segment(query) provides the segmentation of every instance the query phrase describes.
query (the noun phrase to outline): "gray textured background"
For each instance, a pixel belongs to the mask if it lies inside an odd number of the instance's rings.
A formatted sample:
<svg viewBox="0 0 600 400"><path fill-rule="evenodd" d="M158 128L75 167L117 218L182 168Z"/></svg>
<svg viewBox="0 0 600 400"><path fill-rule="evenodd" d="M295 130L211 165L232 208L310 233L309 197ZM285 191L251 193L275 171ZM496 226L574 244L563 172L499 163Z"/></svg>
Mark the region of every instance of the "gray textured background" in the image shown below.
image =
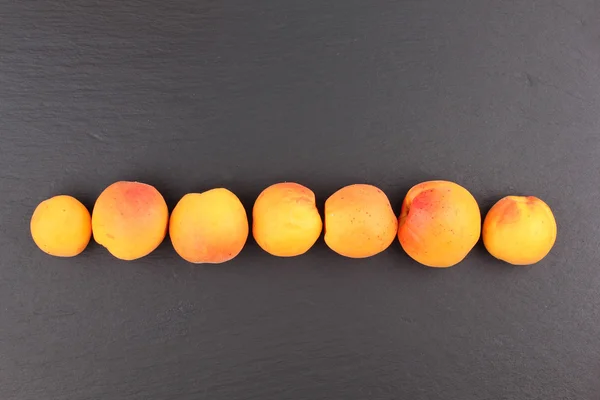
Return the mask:
<svg viewBox="0 0 600 400"><path fill-rule="evenodd" d="M600 207L600 2L592 0L454 1L328 0L66 1L0 0L0 396L1 400L166 399L352 400L405 399L515 400L598 399L600 388ZM261 189L276 181L295 180L313 188L321 202L339 187L356 181L376 184L388 194L397 211L409 186L430 178L452 179L471 189L485 212L500 196L515 194L535 194L552 205L560 230L555 249L538 267L515 269L492 260L480 244L463 264L447 270L430 270L411 261L395 242L387 252L366 260L346 260L328 250L322 241L305 256L285 260L267 256L252 241L237 259L223 266L192 266L177 257L167 242L150 257L131 263L117 262L96 244L75 260L55 259L40 253L29 238L28 221L37 202L61 192L76 195L90 206L103 188L117 179L137 179L156 185L172 207L184 193L224 185L238 194L249 208Z"/></svg>

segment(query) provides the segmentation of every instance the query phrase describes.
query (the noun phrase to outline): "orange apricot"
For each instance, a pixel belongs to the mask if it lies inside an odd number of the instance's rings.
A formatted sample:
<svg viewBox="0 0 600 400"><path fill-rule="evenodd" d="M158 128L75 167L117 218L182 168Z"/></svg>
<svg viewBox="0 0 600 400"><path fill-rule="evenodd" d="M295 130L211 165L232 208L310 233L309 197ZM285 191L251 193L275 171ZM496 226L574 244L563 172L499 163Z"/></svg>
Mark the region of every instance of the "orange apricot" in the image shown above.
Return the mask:
<svg viewBox="0 0 600 400"><path fill-rule="evenodd" d="M386 194L375 186L364 184L353 184L340 189L328 198L325 203L325 242L331 249L341 255L352 258L363 258L373 256L387 249L394 239L397 232L397 220Z"/></svg>
<svg viewBox="0 0 600 400"><path fill-rule="evenodd" d="M447 181L431 181L418 184L409 190L403 202L399 219L398 238L402 247L409 256L421 264L431 267L450 267L463 260L479 240L481 228L481 214L476 200L467 189L455 183Z"/></svg>
<svg viewBox="0 0 600 400"><path fill-rule="evenodd" d="M81 253L87 246L90 240L92 231L90 213L84 205L73 197L65 195L59 195L41 202L35 209L30 222L31 235L36 245L47 254L60 257L72 257Z"/></svg>
<svg viewBox="0 0 600 400"><path fill-rule="evenodd" d="M549 206L539 198L531 196L507 196L496 203L489 211L484 221L483 228L483 241L488 252L497 258L513 265L527 265L534 264L545 258L554 245L557 234L557 225L553 214Z"/></svg>
<svg viewBox="0 0 600 400"><path fill-rule="evenodd" d="M239 254L246 243L249 231L249 226L246 212L241 202L235 194L224 188L217 188L201 193L193 193L187 194L178 202L171 215L169 226L170 237L175 250L185 260L192 263L221 263L231 260Z"/></svg>
<svg viewBox="0 0 600 400"><path fill-rule="evenodd" d="M124 260L133 260L146 256L158 247L165 238L168 222L168 207L162 195L152 185L136 182L121 181L108 186L97 199L92 212L92 228L95 241L107 249L115 257Z"/></svg>
<svg viewBox="0 0 600 400"><path fill-rule="evenodd" d="M253 208L253 236L260 247L271 255L283 257L288 257L300 255L308 251L319 238L322 228L322 221L316 206L315 195L311 190L297 183L287 182L272 185L267 188L258 196Z"/></svg>

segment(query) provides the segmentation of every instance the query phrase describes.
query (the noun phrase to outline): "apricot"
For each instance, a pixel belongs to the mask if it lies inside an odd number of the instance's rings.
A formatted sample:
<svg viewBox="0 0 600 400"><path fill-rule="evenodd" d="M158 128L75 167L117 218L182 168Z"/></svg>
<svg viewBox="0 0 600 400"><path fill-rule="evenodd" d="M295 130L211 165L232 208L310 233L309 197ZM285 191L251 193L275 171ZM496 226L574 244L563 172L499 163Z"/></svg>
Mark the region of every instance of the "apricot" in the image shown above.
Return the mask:
<svg viewBox="0 0 600 400"><path fill-rule="evenodd" d="M322 221L316 206L315 195L309 188L296 183L286 182L272 185L267 188L258 196L253 208L253 236L260 247L271 255L283 257L288 257L300 255L308 251L318 239L322 230Z"/></svg>
<svg viewBox="0 0 600 400"><path fill-rule="evenodd" d="M92 213L92 228L95 241L106 248L114 257L124 260L133 260L146 256L158 247L165 238L168 222L168 207L163 197L156 188L150 185L138 182L119 181L108 186L100 195L96 201Z"/></svg>
<svg viewBox="0 0 600 400"><path fill-rule="evenodd" d="M84 205L73 197L65 195L59 195L41 202L35 209L30 222L31 235L36 245L47 254L60 257L72 257L81 253L87 246L90 240L92 231L90 213Z"/></svg>
<svg viewBox="0 0 600 400"><path fill-rule="evenodd" d="M387 249L393 241L397 232L397 220L387 197L379 188L366 184L353 184L340 189L328 198L325 203L325 242L332 250L343 256L354 258L363 258L375 255Z"/></svg>
<svg viewBox="0 0 600 400"><path fill-rule="evenodd" d="M398 238L402 247L409 256L421 264L431 267L450 267L463 260L479 240L481 229L481 215L477 202L468 190L455 183L447 181L429 181L418 184L409 190L403 202L399 219Z"/></svg>
<svg viewBox="0 0 600 400"><path fill-rule="evenodd" d="M540 261L549 253L555 242L557 234L557 225L553 214L549 206L539 198L531 196L507 196L497 202L489 211L484 221L483 228L483 239L485 247L492 256L514 265L530 265Z"/></svg>
<svg viewBox="0 0 600 400"><path fill-rule="evenodd" d="M224 188L217 188L201 193L194 193L186 194L178 203L172 213L169 225L169 230L172 243L175 250L185 260L192 263L221 263L231 260L239 254L246 243L249 232L249 225L246 212L241 202L235 194Z"/></svg>

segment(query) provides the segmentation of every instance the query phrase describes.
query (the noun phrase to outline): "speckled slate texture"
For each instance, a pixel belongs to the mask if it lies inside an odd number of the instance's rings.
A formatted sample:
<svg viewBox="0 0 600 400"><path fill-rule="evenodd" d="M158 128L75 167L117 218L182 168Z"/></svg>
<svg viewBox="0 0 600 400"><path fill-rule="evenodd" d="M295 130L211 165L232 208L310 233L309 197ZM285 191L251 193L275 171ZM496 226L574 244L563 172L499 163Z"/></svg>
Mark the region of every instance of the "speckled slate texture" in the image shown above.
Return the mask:
<svg viewBox="0 0 600 400"><path fill-rule="evenodd" d="M372 400L389 399L531 400L600 399L600 8L598 0L467 1L317 0L76 1L0 0L0 399L5 400L243 400ZM557 217L560 235L553 251L538 267L513 268L491 259L480 244L463 264L447 270L430 270L411 261L395 242L388 251L370 259L349 261L328 250L322 241L302 258L278 259L264 254L251 239L239 258L222 266L192 266L177 257L167 242L148 258L129 263L115 261L97 244L72 260L53 259L37 251L29 237L28 220L37 202L61 192L76 195L90 207L102 188L119 179L150 182L163 192L171 208L184 193L225 185L239 195L248 209L264 186L287 179L312 187L321 203L342 185L359 182L375 183L388 194L397 212L409 186L433 178L452 179L472 190L484 211L506 194L533 194L549 202Z"/></svg>

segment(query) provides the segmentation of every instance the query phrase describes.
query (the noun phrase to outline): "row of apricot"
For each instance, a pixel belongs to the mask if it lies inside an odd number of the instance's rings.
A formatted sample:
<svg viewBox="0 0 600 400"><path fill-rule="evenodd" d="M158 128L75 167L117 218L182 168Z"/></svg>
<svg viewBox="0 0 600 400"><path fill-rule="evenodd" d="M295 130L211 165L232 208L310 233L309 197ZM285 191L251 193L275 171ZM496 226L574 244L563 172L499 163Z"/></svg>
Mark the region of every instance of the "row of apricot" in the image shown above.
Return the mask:
<svg viewBox="0 0 600 400"><path fill-rule="evenodd" d="M380 253L390 246L396 237L407 254L419 263L432 267L450 267L462 261L475 245L482 234L485 247L494 257L516 265L534 264L544 258L554 245L558 227L548 204L533 196L507 196L492 207L485 219L482 233L481 214L477 202L467 189L450 181L427 181L410 188L403 202L400 215L396 217L385 193L373 185L355 184L341 188L325 201L324 240L331 249L343 256L362 259ZM133 260L147 255L157 248L168 232L175 251L184 259L192 263L223 263L235 257L243 250L249 233L249 223L244 207L236 195L227 189L219 188L200 193L188 193L177 203L170 216L164 197L152 186L137 182L120 181L109 186L98 197L91 216L86 207L73 197L65 195L56 196L41 203L34 212L31 221L31 234L38 247L48 254L65 257L76 256L86 248L92 236L115 257L124 260ZM252 214L252 233L259 246L273 256L288 257L302 255L313 246L322 233L323 223L316 205L314 192L298 183L284 182L267 187L255 201Z"/></svg>

